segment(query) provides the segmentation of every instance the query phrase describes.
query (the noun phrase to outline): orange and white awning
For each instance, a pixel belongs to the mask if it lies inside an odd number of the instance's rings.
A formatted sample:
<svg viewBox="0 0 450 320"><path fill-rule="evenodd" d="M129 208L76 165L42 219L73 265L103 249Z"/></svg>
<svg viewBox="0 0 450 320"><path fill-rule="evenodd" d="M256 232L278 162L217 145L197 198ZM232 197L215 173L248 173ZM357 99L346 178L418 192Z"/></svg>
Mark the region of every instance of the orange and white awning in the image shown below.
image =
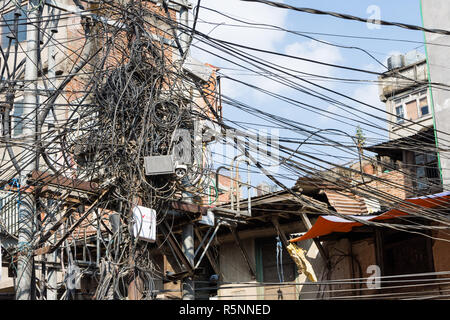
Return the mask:
<svg viewBox="0 0 450 320"><path fill-rule="evenodd" d="M448 206L450 202L450 192L444 192L442 193L415 198L410 198L405 200L405 203L401 204L399 209L392 209L380 215L362 216L355 215L349 216L359 220L370 221L377 221L391 219L403 216L412 215L407 212L412 213L423 208L435 208ZM355 227L362 226L363 222L357 222L332 215L330 216L320 216L310 230L302 236L290 240L291 243L314 238L330 234L336 232L343 233L350 232ZM402 212L402 207L404 208Z"/></svg>

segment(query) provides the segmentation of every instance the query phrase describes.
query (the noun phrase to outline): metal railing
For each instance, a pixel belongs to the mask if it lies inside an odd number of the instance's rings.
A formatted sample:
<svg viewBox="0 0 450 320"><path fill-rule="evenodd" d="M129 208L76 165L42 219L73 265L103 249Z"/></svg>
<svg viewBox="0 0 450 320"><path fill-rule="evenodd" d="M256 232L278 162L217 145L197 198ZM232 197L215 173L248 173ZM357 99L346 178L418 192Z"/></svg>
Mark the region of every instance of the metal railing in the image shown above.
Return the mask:
<svg viewBox="0 0 450 320"><path fill-rule="evenodd" d="M19 215L19 209L18 211L19 203L19 195L15 192L0 191L0 232L5 232L14 236L18 236L19 223L18 225Z"/></svg>

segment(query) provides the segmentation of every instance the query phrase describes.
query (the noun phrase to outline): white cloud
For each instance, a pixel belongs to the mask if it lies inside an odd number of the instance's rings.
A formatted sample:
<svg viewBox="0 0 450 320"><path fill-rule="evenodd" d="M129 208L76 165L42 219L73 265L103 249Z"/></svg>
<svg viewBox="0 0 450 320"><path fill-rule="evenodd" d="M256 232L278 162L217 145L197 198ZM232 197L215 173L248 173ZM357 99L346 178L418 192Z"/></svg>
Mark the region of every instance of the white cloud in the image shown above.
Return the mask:
<svg viewBox="0 0 450 320"><path fill-rule="evenodd" d="M276 25L282 27L286 27L287 17L287 10L275 10L269 6L253 3L248 3L237 0L218 1L216 0L205 0L201 2L203 8L200 8L197 29L201 32L209 35L214 38L244 45L249 47L260 48L266 50L274 51L277 45L283 42L285 36L285 32L256 28L252 28L245 24L222 15L207 9L210 8L237 19L262 24ZM209 54L193 46L192 51L193 56L200 60L222 68L222 72L236 75L240 79L244 78L241 75L244 71L227 70L227 68L234 69L241 68L220 58L223 57L241 63L238 59L229 56L200 42L194 41L194 44L213 52L217 54L219 57ZM228 96L237 97L245 94L242 86L230 81L224 80L222 84L223 93ZM245 81L255 78L254 76L248 76ZM252 79L249 83L253 83Z"/></svg>
<svg viewBox="0 0 450 320"><path fill-rule="evenodd" d="M260 24L264 24L275 25L283 28L286 27L287 17L287 10L277 10L271 7L265 5L254 3L248 3L237 0L218 1L216 0L204 0L201 3L204 8L200 8L199 15L200 20L197 25L198 30L220 39L269 50L273 50L275 45L283 40L284 32L264 29L252 28L248 25L226 17L218 13L211 11L205 8L210 8L237 19ZM239 25L234 27L223 25L219 26L202 22L222 23L230 25Z"/></svg>
<svg viewBox="0 0 450 320"><path fill-rule="evenodd" d="M313 60L330 64L337 64L343 60L340 51L337 47L330 46L326 44L310 40L310 41L290 43L284 47L283 53L290 56L297 57L302 59ZM317 79L306 74L312 74L327 77L332 76L336 74L336 68L322 64L314 63L309 61L284 57L280 56L275 56L270 60L275 64L291 70L287 70L288 73L297 75L305 78L313 82ZM270 88L270 90L280 93L288 89L287 87L268 79L260 79L259 85L265 88ZM299 83L305 85L304 81Z"/></svg>
<svg viewBox="0 0 450 320"><path fill-rule="evenodd" d="M385 105L380 100L379 90L378 85L369 85L358 87L354 92L352 97L355 99L365 103L373 107L376 107L376 109L363 105L358 106L358 109L364 112L366 112L372 115L380 116L384 116Z"/></svg>
<svg viewBox="0 0 450 320"><path fill-rule="evenodd" d="M253 28L201 7L199 13L200 20L197 25L198 30L215 38L241 44L249 47L278 52L297 57L315 60L333 64L343 61L339 48L310 40L310 41L286 43L286 33L281 31ZM278 10L268 6L252 3L247 3L237 0L220 1L214 0L202 1L202 6L209 7L236 18L261 24L275 25L287 29L287 10ZM261 76L249 75L249 71L226 70L228 68L237 69L243 69L227 62L223 59L209 55L193 47L192 52L195 57L201 60L223 68L222 72L240 80L273 92L282 93L289 89L281 84ZM288 72L295 73L295 71L329 76L333 75L335 71L332 67L280 56L261 53L249 50L248 53L266 60L271 64L279 65L293 70ZM250 92L252 98L256 98L257 103L268 97L253 90L246 89L233 82L224 80L223 85L223 93L228 96L239 97L248 96ZM222 23L240 25L246 27L233 27L222 25L206 24L202 20L218 24ZM239 60L209 48L208 49L223 57L235 61ZM197 43L203 47L207 46Z"/></svg>
<svg viewBox="0 0 450 320"><path fill-rule="evenodd" d="M374 84L375 85L366 85L356 88L350 96L354 99L362 102L368 105L361 104L350 100L345 100L346 104L357 110L352 110L348 108L334 105L330 105L326 110L336 115L342 115L356 121L371 122L376 124L383 128L386 126L384 119L386 119L385 106L380 100L378 86ZM333 116L328 113L321 113L318 121L322 124L332 122ZM341 119L349 123L349 119ZM375 117L382 118L383 120L377 120ZM337 116L334 118L338 119Z"/></svg>

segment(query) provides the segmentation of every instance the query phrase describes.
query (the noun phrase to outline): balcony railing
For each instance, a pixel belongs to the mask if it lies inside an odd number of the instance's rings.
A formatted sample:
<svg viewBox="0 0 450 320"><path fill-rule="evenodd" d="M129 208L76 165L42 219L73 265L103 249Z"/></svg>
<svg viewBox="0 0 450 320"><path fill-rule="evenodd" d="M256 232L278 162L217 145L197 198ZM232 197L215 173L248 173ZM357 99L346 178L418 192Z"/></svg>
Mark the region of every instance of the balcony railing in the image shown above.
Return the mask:
<svg viewBox="0 0 450 320"><path fill-rule="evenodd" d="M16 192L12 192L0 191L0 232L5 232L14 236L18 235L19 205L19 196Z"/></svg>

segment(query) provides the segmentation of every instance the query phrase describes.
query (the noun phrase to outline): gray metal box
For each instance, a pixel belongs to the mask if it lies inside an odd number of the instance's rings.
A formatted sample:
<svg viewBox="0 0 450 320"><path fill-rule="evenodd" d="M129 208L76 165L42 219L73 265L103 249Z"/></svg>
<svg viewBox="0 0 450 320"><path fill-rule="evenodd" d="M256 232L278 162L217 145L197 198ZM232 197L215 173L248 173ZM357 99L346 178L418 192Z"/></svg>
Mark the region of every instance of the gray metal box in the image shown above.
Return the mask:
<svg viewBox="0 0 450 320"><path fill-rule="evenodd" d="M166 155L162 156L154 156L144 157L144 163L145 171L146 175L155 175L170 174L174 173L174 166L173 159L172 155Z"/></svg>

